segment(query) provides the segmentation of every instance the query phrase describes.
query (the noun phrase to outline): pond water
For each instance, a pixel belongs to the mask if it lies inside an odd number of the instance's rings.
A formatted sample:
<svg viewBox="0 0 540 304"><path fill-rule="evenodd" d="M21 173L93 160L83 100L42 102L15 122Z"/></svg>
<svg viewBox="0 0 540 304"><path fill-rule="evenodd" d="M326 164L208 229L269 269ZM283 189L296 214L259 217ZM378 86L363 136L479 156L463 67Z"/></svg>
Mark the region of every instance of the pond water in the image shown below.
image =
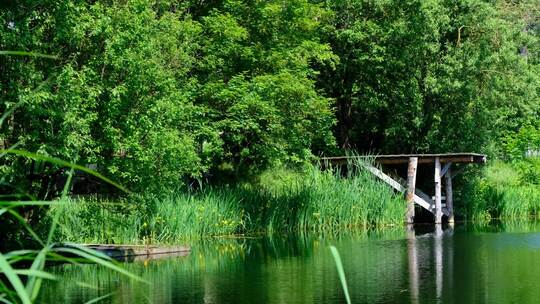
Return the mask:
<svg viewBox="0 0 540 304"><path fill-rule="evenodd" d="M436 229L432 226L417 227L412 231L402 228L367 233L340 235L308 235L261 237L238 239L221 239L195 243L191 255L125 264L128 269L144 278L149 284L138 283L96 265L74 266L70 265L53 267L52 271L63 276L63 282L44 284L40 303L81 303L113 292L102 303L346 303L333 259L327 246L335 245L341 254L353 303L540 303L540 223L500 223L494 226L458 226L451 228Z"/></svg>

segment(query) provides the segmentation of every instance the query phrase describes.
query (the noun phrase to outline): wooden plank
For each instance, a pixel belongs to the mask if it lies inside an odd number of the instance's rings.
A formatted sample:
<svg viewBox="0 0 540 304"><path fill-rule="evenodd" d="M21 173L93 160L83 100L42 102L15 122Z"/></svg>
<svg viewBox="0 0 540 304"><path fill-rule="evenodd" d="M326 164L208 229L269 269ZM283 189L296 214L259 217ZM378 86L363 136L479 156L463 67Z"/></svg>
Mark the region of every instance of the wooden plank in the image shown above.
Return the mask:
<svg viewBox="0 0 540 304"><path fill-rule="evenodd" d="M411 157L409 160L407 176L407 192L406 197L407 205L406 222L410 224L414 222L415 211L414 200L416 177L418 158L416 157Z"/></svg>
<svg viewBox="0 0 540 304"><path fill-rule="evenodd" d="M396 181L389 176L385 174L380 170L379 169L372 166L366 166L366 169L379 178L391 186L398 191L402 193L406 192L406 188Z"/></svg>
<svg viewBox="0 0 540 304"><path fill-rule="evenodd" d="M449 167L445 178L446 182L446 208L448 211L448 222L450 223L454 223L453 199L452 179L451 168Z"/></svg>
<svg viewBox="0 0 540 304"><path fill-rule="evenodd" d="M435 163L434 181L435 185L435 222L436 224L440 224L442 220L442 216L441 195L441 164L438 156L437 158L436 156Z"/></svg>
<svg viewBox="0 0 540 304"><path fill-rule="evenodd" d="M475 163L475 160L473 156L458 156L454 157L445 157L439 158L440 163L446 163L450 162L459 163ZM403 158L388 158L382 157L380 158L376 158L374 162L385 165L391 165L404 164L408 162ZM438 157L419 157L418 164L431 164L435 163L435 159Z"/></svg>
<svg viewBox="0 0 540 304"><path fill-rule="evenodd" d="M429 211L434 214L435 214L435 204L434 197L431 197L422 191L420 189L416 188L415 192L417 196L418 196L424 200L429 203L430 207ZM445 204L441 204L443 214L449 216L448 210L445 208ZM441 196L441 200L445 197Z"/></svg>
<svg viewBox="0 0 540 304"><path fill-rule="evenodd" d="M321 158L321 161L331 163L329 164L342 165L347 164L348 161L352 159L359 158L366 160L371 160L383 165L408 164L410 157L418 157L418 164L428 164L435 163L435 160L438 156L440 163L477 163L481 164L485 163L487 159L486 155L474 153L447 153L445 154L414 154L392 155L359 156L349 156L327 157Z"/></svg>
<svg viewBox="0 0 540 304"><path fill-rule="evenodd" d="M415 188L415 194L418 198L419 199L415 198L415 202L420 205L424 205L423 200L429 207L430 208L425 208L433 214L435 214L435 208L434 195L433 197L428 195L418 188ZM391 178L398 182L398 183L402 185L406 185L407 181L403 179L398 176L388 176ZM446 208L445 209L446 205L441 203L442 211L444 215L449 216L448 210ZM445 200L445 196L441 196L441 200ZM403 187L406 189L404 186Z"/></svg>
<svg viewBox="0 0 540 304"><path fill-rule="evenodd" d="M406 188L398 182L393 179L389 176L385 174L380 170L372 166L366 166L366 169L394 188L395 189L403 194L406 190ZM415 194L413 198L415 203L416 203L425 209L431 212L432 212L432 209L430 204L425 200L421 198L417 195ZM418 191L418 189L415 190Z"/></svg>

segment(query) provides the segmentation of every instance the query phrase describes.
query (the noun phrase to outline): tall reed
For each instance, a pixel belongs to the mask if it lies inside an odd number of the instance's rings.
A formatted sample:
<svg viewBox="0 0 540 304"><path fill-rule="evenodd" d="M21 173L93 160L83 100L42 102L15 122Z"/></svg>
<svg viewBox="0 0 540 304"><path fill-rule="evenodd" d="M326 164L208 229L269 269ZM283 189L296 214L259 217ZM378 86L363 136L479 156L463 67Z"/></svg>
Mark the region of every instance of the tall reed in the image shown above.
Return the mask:
<svg viewBox="0 0 540 304"><path fill-rule="evenodd" d="M462 199L463 202L462 211L463 215L469 216L475 221L488 221L492 219L524 219L540 216L540 167L540 159L536 158L511 164L498 161L492 163L485 168L479 177L475 178L466 190Z"/></svg>
<svg viewBox="0 0 540 304"><path fill-rule="evenodd" d="M362 168L361 164L350 164L346 174L337 169L321 171L318 166L310 165L300 170L277 169L264 173L257 182L226 187L212 187L193 193L181 192L159 196L151 195L135 197L116 202L108 202L93 198L74 199L67 205L55 206L50 209L49 217L60 214L61 223L58 238L75 242L139 243L150 242L167 243L186 239L220 235L249 234L262 232L327 231L346 229L364 229L370 227L398 224L402 222L405 209L405 202L385 185L378 181Z"/></svg>

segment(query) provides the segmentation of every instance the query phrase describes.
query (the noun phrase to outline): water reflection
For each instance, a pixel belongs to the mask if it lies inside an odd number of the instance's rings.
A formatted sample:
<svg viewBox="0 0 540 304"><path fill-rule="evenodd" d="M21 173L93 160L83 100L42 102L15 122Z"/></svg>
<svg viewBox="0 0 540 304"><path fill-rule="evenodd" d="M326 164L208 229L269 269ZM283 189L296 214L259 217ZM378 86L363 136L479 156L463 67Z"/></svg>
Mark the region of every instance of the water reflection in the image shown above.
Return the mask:
<svg viewBox="0 0 540 304"><path fill-rule="evenodd" d="M407 225L407 236L408 242L407 242L409 278L410 293L411 299L411 303L415 304L418 303L419 288L418 265L417 249L416 238L414 229L414 225Z"/></svg>
<svg viewBox="0 0 540 304"><path fill-rule="evenodd" d="M104 303L343 303L344 299L339 280L328 246L335 245L340 252L344 264L352 300L356 303L503 303L511 302L534 303L540 298L540 224L511 224L505 223L492 226L459 226L453 227L435 226L411 227L357 234L323 235L304 234L240 239L216 239L193 244L193 252L186 257L127 264L127 269L150 281L150 285L135 283L108 270L92 265L81 267L66 266L55 268L55 273L65 276L66 282L46 284L40 303L81 303L111 292L116 293ZM76 282L85 282L95 288L82 288Z"/></svg>

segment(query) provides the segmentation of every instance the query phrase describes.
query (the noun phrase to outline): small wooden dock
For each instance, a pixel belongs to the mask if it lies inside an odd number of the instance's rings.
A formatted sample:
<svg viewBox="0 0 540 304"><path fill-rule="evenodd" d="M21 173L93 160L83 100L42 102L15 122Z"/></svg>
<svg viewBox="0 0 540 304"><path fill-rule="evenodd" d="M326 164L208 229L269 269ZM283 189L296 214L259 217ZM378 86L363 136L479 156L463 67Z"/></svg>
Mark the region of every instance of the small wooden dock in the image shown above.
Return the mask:
<svg viewBox="0 0 540 304"><path fill-rule="evenodd" d="M453 223L454 221L452 180L460 171L452 172L452 165L457 164L463 165L470 164L485 164L487 160L487 156L482 154L474 153L447 153L443 154L411 154L389 155L322 157L321 160L323 163L331 165L346 165L352 160L359 158L365 160L367 164L371 161L382 166L403 165L407 165L407 176L406 181L398 176L391 176L383 172L381 168L370 165L365 165L366 169L398 191L406 194L406 199L408 203L407 211L405 221L410 224L414 223L415 209L415 203L433 214L435 219L436 225L442 223L443 215L446 215L448 222ZM434 186L434 195L430 196L425 193L416 187L416 179L419 165L433 165ZM443 177L445 181L445 196L442 196L442 181ZM442 204L442 200L445 200L445 204Z"/></svg>
<svg viewBox="0 0 540 304"><path fill-rule="evenodd" d="M188 246L167 246L145 245L124 245L102 244L86 244L82 245L88 248L102 253L116 260L128 262L142 260L148 260L160 258L181 256L185 256L189 254L192 249Z"/></svg>

